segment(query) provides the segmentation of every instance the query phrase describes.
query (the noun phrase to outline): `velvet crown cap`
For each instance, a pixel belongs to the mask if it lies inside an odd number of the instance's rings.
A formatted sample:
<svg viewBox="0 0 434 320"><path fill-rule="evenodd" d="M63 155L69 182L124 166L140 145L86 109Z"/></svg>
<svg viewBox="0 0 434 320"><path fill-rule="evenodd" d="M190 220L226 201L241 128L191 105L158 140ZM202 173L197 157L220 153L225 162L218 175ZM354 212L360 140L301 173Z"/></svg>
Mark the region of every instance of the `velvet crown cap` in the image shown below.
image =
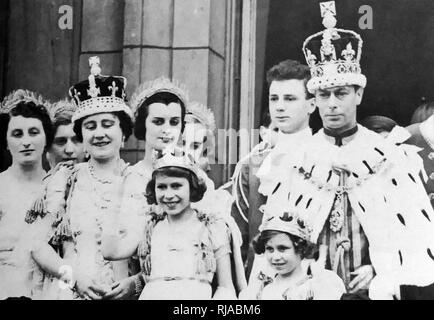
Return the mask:
<svg viewBox="0 0 434 320"><path fill-rule="evenodd" d="M95 56L88 59L91 73L87 79L76 84L69 89L69 93L73 101L77 108L72 118L73 122L88 116L100 113L121 111L126 113L132 119L132 114L131 110L126 104L126 95L125 91L127 82L126 78L119 76L105 76L101 75L100 61L99 57Z"/></svg>

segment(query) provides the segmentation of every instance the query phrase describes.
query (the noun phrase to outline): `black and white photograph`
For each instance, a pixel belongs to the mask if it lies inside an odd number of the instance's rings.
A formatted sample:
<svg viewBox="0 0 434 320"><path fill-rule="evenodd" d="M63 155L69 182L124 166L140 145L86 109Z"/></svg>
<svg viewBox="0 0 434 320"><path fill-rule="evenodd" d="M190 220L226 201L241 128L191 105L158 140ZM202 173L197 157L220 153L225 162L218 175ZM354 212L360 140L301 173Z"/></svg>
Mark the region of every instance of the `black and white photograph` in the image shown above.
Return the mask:
<svg viewBox="0 0 434 320"><path fill-rule="evenodd" d="M262 300L434 300L434 0L0 0L0 300L116 300L173 301L160 315L210 317L236 315L246 318L263 315Z"/></svg>

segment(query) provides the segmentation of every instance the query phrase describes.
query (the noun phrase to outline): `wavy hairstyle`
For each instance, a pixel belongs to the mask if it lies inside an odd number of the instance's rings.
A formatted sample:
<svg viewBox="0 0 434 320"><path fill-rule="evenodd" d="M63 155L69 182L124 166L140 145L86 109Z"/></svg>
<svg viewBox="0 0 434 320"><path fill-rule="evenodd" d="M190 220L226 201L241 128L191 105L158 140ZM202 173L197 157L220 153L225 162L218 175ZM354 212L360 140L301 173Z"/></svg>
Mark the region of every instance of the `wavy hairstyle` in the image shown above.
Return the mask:
<svg viewBox="0 0 434 320"><path fill-rule="evenodd" d="M311 257L315 253L316 249L316 245L308 241L301 238L285 232L274 230L265 230L253 238L252 242L252 246L256 254L261 254L265 252L265 247L268 241L275 236L281 234L285 234L289 237L292 242L294 246L295 252L300 255L302 259Z"/></svg>
<svg viewBox="0 0 434 320"><path fill-rule="evenodd" d="M207 187L204 180L197 177L197 175L190 171L184 168L172 166L173 167L165 167L155 170L152 175L152 179L148 183L146 189L146 195L148 204L158 204L155 191L156 179L159 176L185 178L188 180L190 188L190 202L196 202L200 201L203 197L207 189Z"/></svg>

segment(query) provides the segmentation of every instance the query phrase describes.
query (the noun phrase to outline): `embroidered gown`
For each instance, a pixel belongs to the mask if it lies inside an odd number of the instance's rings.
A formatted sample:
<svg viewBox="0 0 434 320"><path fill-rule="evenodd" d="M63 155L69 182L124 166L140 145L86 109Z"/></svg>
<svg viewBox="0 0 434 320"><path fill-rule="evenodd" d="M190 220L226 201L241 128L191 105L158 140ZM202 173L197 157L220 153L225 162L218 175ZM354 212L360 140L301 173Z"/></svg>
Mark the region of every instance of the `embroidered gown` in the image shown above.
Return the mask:
<svg viewBox="0 0 434 320"><path fill-rule="evenodd" d="M138 249L141 264L146 284L140 296L141 300L155 299L160 300L170 300L174 299L185 300L212 299L212 289L211 285L216 269L216 262L218 258L230 253L230 235L229 230L223 220L212 216L197 213L191 216L182 229L173 230L165 214L150 220L145 228L145 236Z"/></svg>
<svg viewBox="0 0 434 320"><path fill-rule="evenodd" d="M65 260L72 263L81 272L85 274L109 291L114 282L128 277L128 260L116 261L109 261L104 259L101 250L101 239L103 229L110 215L117 214L120 232L137 232L138 225L137 218L139 209L131 194L128 190L135 189L138 183L135 176L130 174L129 168L121 160L122 175L109 182L105 181L100 181L94 177L87 163L78 164L72 170L65 168L60 168L48 181L43 201L43 210L35 211L27 217L28 222L34 225L33 233L39 241L47 241L59 251L65 243L71 243L73 249L63 253ZM41 298L71 298L68 294L56 292L42 292ZM74 291L73 299L83 299ZM40 276L39 287L44 280ZM40 292L48 289L40 288ZM46 287L45 283L42 287Z"/></svg>
<svg viewBox="0 0 434 320"><path fill-rule="evenodd" d="M26 229L25 216L30 207L41 191L41 187L29 189L28 187L24 188L11 182L8 170L0 174L0 300L10 297L22 297L20 296L30 297L31 293L30 291L31 285L24 266L18 258L19 244Z"/></svg>
<svg viewBox="0 0 434 320"><path fill-rule="evenodd" d="M294 280L290 283L278 279L277 275L269 276L261 272L257 275L259 282L250 284L246 291L241 294L240 299L257 300L339 300L341 296L345 293L345 287L341 279L334 273L328 270L323 269L319 269L312 273L311 262L308 260L302 260L302 266L303 272L299 278Z"/></svg>

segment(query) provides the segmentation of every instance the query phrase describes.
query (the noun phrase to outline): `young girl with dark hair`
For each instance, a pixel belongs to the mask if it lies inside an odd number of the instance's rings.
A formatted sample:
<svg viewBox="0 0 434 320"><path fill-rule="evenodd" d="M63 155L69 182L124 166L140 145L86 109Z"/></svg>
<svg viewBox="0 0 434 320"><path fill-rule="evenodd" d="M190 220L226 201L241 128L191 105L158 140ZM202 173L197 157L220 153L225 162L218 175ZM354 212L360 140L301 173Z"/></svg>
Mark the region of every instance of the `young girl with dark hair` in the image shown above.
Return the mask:
<svg viewBox="0 0 434 320"><path fill-rule="evenodd" d="M182 299L194 300L203 299L231 299L236 298L231 276L230 241L230 232L225 222L217 216L203 213L192 209L191 203L201 200L206 190L206 186L203 180L199 178L196 167L185 157L178 157L168 153L156 162L152 177L147 187L148 200L150 204L157 204L159 210L150 214L142 235L135 235L131 232L125 232L126 236L120 237L116 220L112 224L112 233L106 232L102 243L104 256L108 259L123 259L137 253L140 260L144 289L139 297L144 300L157 299L161 300ZM217 280L217 288L213 294L212 282L215 275Z"/></svg>
<svg viewBox="0 0 434 320"><path fill-rule="evenodd" d="M309 241L310 229L306 222L295 213L284 212L280 215L268 214L260 228L260 233L254 239L252 244L256 254L264 255L269 267L268 274L274 273L271 277L261 272L257 275L258 281L251 281L247 289L241 293L240 298L245 299L274 300L334 300L340 299L345 290L342 280L334 273L324 269L320 261L314 263L312 259L316 247Z"/></svg>

